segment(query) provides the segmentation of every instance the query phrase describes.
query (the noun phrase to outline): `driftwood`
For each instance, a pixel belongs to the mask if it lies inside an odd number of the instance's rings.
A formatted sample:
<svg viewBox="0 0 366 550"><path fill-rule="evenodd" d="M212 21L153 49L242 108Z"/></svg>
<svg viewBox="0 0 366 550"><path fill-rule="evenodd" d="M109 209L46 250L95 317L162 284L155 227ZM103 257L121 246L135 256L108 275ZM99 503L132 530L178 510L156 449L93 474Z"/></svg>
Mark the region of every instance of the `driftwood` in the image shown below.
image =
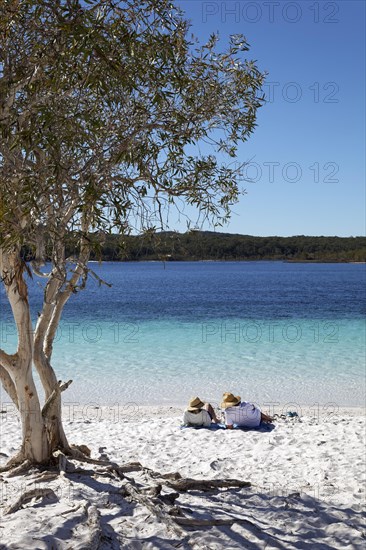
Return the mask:
<svg viewBox="0 0 366 550"><path fill-rule="evenodd" d="M39 498L52 497L57 498L53 490L49 488L36 488L25 492L11 505L4 511L4 515L12 514L17 511L25 504L29 502L34 498Z"/></svg>

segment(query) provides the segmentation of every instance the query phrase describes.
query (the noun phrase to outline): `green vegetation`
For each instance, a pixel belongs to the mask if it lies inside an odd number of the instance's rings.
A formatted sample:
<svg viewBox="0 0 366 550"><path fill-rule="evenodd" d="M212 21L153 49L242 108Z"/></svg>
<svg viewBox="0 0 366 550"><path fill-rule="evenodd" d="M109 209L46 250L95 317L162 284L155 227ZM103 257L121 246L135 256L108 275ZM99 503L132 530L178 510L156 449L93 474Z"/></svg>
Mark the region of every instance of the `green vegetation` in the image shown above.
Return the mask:
<svg viewBox="0 0 366 550"><path fill-rule="evenodd" d="M149 233L139 236L130 236L108 235L99 254L95 252L92 258L113 261L123 260L128 261L154 260L177 261L222 260L276 260L299 261L342 262L356 261L361 262L366 261L366 237L322 237L304 236L282 237L258 237L243 235L213 232L192 231L184 234L180 234L175 232Z"/></svg>

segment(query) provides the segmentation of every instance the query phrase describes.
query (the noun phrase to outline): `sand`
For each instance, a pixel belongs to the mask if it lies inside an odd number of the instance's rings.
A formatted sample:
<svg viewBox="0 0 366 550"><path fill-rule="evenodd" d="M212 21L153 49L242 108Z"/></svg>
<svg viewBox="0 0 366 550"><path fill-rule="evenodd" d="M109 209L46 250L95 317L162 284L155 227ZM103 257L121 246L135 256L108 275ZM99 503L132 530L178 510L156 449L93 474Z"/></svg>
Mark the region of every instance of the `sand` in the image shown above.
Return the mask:
<svg viewBox="0 0 366 550"><path fill-rule="evenodd" d="M366 544L365 511L365 409L320 410L302 408L300 417L277 418L274 429L261 431L186 429L179 427L183 409L166 407L162 409L131 405L120 408L70 407L64 411L66 433L71 443L88 445L94 458L107 458L119 464L135 461L160 473L179 472L182 476L198 479L213 479L234 478L251 482L251 488L232 488L205 492L193 491L181 494L176 501L186 517L198 519L221 519L236 518L233 524L194 528L179 527L177 531L167 525L145 506L136 503L118 493L122 481L116 477L105 477L102 471L89 475L67 473L47 481L39 481L39 471L33 470L24 476L8 477L6 473L0 476L0 549L71 549L92 548L90 541L92 526L86 514L90 504L98 510L103 536L95 548L151 549L180 548L209 549L261 548L362 549ZM20 445L20 426L16 414L10 409L0 415L0 463L4 464ZM53 488L53 495L29 502L14 514L3 514L23 491L35 488ZM126 475L140 484L152 483L145 473L133 472ZM75 463L84 468L99 468Z"/></svg>

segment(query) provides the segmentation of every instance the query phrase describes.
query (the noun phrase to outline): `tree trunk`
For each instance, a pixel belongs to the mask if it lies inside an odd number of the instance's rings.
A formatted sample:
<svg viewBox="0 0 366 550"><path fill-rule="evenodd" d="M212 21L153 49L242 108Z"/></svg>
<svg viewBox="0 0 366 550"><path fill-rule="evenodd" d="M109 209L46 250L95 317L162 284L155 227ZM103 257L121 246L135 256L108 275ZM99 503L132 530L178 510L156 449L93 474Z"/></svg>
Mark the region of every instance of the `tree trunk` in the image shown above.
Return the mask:
<svg viewBox="0 0 366 550"><path fill-rule="evenodd" d="M62 410L61 395L57 378L51 363L54 339L64 305L67 300L65 293L60 291L64 281L60 277L59 270L54 269L51 273L45 289L43 307L35 329L33 357L34 364L39 375L45 394L45 402L47 402L53 394L52 402L47 406L43 412L43 416L46 423L51 452L60 449L67 453L70 449L62 424Z"/></svg>
<svg viewBox="0 0 366 550"><path fill-rule="evenodd" d="M70 279L66 278L66 269L64 255L64 243L58 243L55 249L56 255L59 259L49 276L45 289L43 307L36 326L34 340L34 363L41 380L45 393L45 401L48 402L52 395L52 401L44 408L43 415L46 423L51 453L55 450L60 449L67 453L70 449L62 424L62 412L61 391L54 371L51 364L54 340L64 307L76 288L80 278L86 277L87 272L86 268L90 253L90 245L88 240L82 237L80 256ZM84 220L82 226L86 234L88 229L88 221ZM64 386L68 387L71 381Z"/></svg>
<svg viewBox="0 0 366 550"><path fill-rule="evenodd" d="M87 262L90 254L88 240L83 237L80 256L70 279L67 279L62 250L59 254L60 260L49 275L45 290L43 306L34 334L31 319L27 285L23 275L27 267L21 257L19 244L9 251L0 250L0 275L4 284L9 302L11 306L18 333L18 349L14 355L9 355L0 349L0 380L7 389L14 402L18 405L21 418L23 436L22 447L16 461L28 460L34 463L39 463L50 460L55 450L61 450L67 453L71 450L62 425L61 392L68 387L71 381L61 386L51 365L51 359L54 339L64 306L78 286L79 278L83 279L80 288L84 287L87 274ZM45 405L42 411L32 374L33 361L38 372L45 394ZM85 234L87 231L87 223L85 223Z"/></svg>
<svg viewBox="0 0 366 550"><path fill-rule="evenodd" d="M33 378L31 361L28 359L27 364L23 361L19 361L14 378L14 383L17 393L22 429L22 442L21 451L19 456L23 459L36 463L41 463L47 461L50 456L49 447L45 423L42 414L39 400Z"/></svg>
<svg viewBox="0 0 366 550"><path fill-rule="evenodd" d="M27 287L23 275L25 265L20 258L20 247L16 247L7 253L0 249L0 274L5 287L8 299L11 306L18 333L18 349L14 355L8 355L2 349L0 354L1 364L10 377L12 384L7 379L10 389L15 389L22 427L22 443L21 450L17 457L17 461L26 460L37 463L42 463L50 458L48 440L39 400L32 373L33 349L33 334L28 297Z"/></svg>
<svg viewBox="0 0 366 550"><path fill-rule="evenodd" d="M43 411L43 416L46 426L51 455L56 450L62 450L67 453L70 449L70 447L62 425L62 411L61 394L56 376L53 369L46 358L43 353L34 353L34 363L40 376L45 393L45 402L49 399L54 391L57 392L48 408Z"/></svg>

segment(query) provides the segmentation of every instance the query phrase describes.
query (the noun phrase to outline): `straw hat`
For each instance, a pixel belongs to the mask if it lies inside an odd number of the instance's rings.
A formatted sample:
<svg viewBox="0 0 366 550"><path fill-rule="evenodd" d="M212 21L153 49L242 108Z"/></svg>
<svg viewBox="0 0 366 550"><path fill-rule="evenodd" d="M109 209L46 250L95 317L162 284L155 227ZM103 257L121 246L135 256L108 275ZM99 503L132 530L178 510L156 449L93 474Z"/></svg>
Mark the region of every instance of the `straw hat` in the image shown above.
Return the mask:
<svg viewBox="0 0 366 550"><path fill-rule="evenodd" d="M201 401L199 397L194 397L190 399L187 410L190 411L196 411L202 409L204 406L204 402Z"/></svg>
<svg viewBox="0 0 366 550"><path fill-rule="evenodd" d="M221 404L221 408L225 409L226 408L234 406L240 403L241 401L241 397L239 396L235 396L231 393L226 391L223 395L223 400Z"/></svg>

